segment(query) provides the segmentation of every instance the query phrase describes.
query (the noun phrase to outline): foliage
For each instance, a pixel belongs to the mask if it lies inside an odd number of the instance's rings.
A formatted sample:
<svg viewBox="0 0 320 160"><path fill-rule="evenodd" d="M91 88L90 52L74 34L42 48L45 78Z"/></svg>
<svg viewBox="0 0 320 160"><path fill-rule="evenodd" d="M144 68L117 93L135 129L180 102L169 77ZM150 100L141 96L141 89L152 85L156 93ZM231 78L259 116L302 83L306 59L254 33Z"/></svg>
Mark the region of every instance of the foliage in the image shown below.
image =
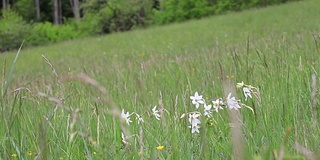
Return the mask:
<svg viewBox="0 0 320 160"><path fill-rule="evenodd" d="M161 10L154 10L154 17L153 21L157 24L164 24L174 22L179 22L191 19L196 19L204 17L211 15L219 14L231 11L238 11L249 8L256 7L260 7L274 4L278 4L283 3L289 1L297 1L295 0L238 0L213 0L215 1L209 0L163 0L161 6Z"/></svg>
<svg viewBox="0 0 320 160"><path fill-rule="evenodd" d="M35 1L33 0L15 0L17 1L12 1L11 8L22 16L24 20L31 23L34 22L52 22L53 20L53 2L51 1L45 1L39 0L40 10L40 19L38 20L36 19L35 8ZM73 15L70 4L70 0L60 0L63 17L67 19L72 18L73 18Z"/></svg>
<svg viewBox="0 0 320 160"><path fill-rule="evenodd" d="M85 36L96 35L100 33L99 19L97 18L95 14L88 13L83 17L82 17L80 21L78 21L74 19L67 19L69 20L65 23L68 25L72 26L80 35L80 37Z"/></svg>
<svg viewBox="0 0 320 160"><path fill-rule="evenodd" d="M32 28L31 33L27 38L27 43L33 45L37 45L46 44L59 41L77 38L81 37L87 34L86 32L81 32L76 28L77 26L76 22L71 22L71 20L68 24L62 25L52 25L54 24L48 22L42 23L35 23Z"/></svg>
<svg viewBox="0 0 320 160"><path fill-rule="evenodd" d="M26 38L30 31L30 25L25 22L22 18L22 17L12 10L8 9L9 10L2 10L2 16L0 20L0 52L14 49L18 49L21 44L25 38Z"/></svg>
<svg viewBox="0 0 320 160"><path fill-rule="evenodd" d="M263 7L269 5L282 3L295 0L206 0L121 0L110 0L102 1L98 0L84 1L80 2L81 21L74 20L69 0L61 0L61 7L63 19L63 25L57 26L49 24L53 19L53 11L52 2L48 1L40 1L40 19L36 19L35 12L34 0L18 0L10 3L12 3L12 9L15 13L15 21L20 21L17 23L8 21L6 25L2 25L2 30L6 30L4 27L10 28L11 33L2 31L2 39L0 51L10 50L16 48L22 39L26 39L26 45L39 45L46 44L63 40L70 39L92 35L127 31L136 28L144 27L154 24L165 24L175 22L180 22L192 19L197 19L212 15L224 13L231 11L238 11L249 8L256 7ZM30 24L32 27L31 34L25 37L25 33L30 30ZM19 27L14 27L15 24ZM8 17L8 15L3 15Z"/></svg>
<svg viewBox="0 0 320 160"><path fill-rule="evenodd" d="M206 0L165 0L163 1L161 6L162 6L161 10L154 10L155 17L154 18L154 22L158 24L161 24L173 22L177 21L178 22L184 21L189 19L200 18L205 16L212 15L214 12L213 8L209 6L209 2Z"/></svg>
<svg viewBox="0 0 320 160"><path fill-rule="evenodd" d="M97 2L93 1L85 6L85 8L89 14L89 17L95 18L98 23L93 26L99 28L101 33L108 33L118 31L127 31L136 26L141 26L145 25L145 21L147 20L149 11L152 5L149 1L137 0L111 0L101 4ZM94 17L90 15L96 15Z"/></svg>
<svg viewBox="0 0 320 160"><path fill-rule="evenodd" d="M35 11L34 1L30 0L20 0L16 2L14 6L14 10L20 15L22 16L25 21L29 22L33 20L34 21L36 20L36 16L34 12L34 11ZM29 12L32 11L33 11L33 12Z"/></svg>

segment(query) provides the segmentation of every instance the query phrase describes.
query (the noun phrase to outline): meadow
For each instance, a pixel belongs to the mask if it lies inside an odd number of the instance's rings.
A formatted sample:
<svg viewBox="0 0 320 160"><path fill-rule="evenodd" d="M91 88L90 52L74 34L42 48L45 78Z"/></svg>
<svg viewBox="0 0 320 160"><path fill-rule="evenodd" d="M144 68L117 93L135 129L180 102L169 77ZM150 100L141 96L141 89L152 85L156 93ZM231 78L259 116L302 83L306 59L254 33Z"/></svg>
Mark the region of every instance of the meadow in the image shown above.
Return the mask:
<svg viewBox="0 0 320 160"><path fill-rule="evenodd" d="M0 146L0 159L227 159L318 159L320 155L319 95L320 71L320 0L306 0L283 5L238 12L175 24L136 30L129 32L72 40L45 46L27 48L0 55L1 79ZM239 110L231 108L239 104Z"/></svg>

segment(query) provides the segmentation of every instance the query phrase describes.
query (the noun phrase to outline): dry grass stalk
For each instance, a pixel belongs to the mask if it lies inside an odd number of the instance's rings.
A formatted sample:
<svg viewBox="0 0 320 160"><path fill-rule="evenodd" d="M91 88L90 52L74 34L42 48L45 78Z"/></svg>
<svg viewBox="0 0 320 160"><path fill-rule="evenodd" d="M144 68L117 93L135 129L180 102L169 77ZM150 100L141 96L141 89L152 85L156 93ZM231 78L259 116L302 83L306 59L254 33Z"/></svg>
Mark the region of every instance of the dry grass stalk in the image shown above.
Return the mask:
<svg viewBox="0 0 320 160"><path fill-rule="evenodd" d="M49 58L46 58L43 54L42 56L45 61L49 66L51 68L52 72L56 77L57 81L57 84L60 88L61 85L58 74L57 73L51 62L47 59Z"/></svg>
<svg viewBox="0 0 320 160"><path fill-rule="evenodd" d="M78 134L80 135L91 142L93 142L92 138L88 135L76 130L75 127L76 124L80 124L80 126L84 126L83 125L79 117L81 111L78 107L77 109L73 111L60 100L58 98L52 97L44 93L40 92L38 92L38 95L41 97L47 98L48 100L52 102L56 105L54 110L53 115L56 111L58 106L65 110L69 113L67 123L67 128L71 128L69 130L70 132L69 143L71 143L76 135ZM47 117L43 117L50 123L48 124L52 124L48 121L50 121L51 116ZM51 125L50 125L51 127L53 126ZM71 120L72 118L72 122Z"/></svg>
<svg viewBox="0 0 320 160"><path fill-rule="evenodd" d="M289 134L291 131L291 127L288 127L286 130L284 138L281 145L278 158L276 159L281 160L282 160L284 156L285 150L285 143L287 140L289 136Z"/></svg>
<svg viewBox="0 0 320 160"><path fill-rule="evenodd" d="M60 100L58 98L52 97L44 93L40 92L38 92L38 95L41 97L47 98L48 100L54 103L55 103L55 105L59 106L70 113L71 113L71 109L67 106Z"/></svg>
<svg viewBox="0 0 320 160"><path fill-rule="evenodd" d="M316 154L315 154L306 148L296 142L295 145L295 149L303 155L306 159L311 160L319 160L320 157L317 157Z"/></svg>
<svg viewBox="0 0 320 160"><path fill-rule="evenodd" d="M139 141L140 149L140 153L143 153L143 149L144 145L143 140L143 130L142 125L139 125Z"/></svg>
<svg viewBox="0 0 320 160"><path fill-rule="evenodd" d="M95 80L87 75L83 73L80 73L76 76L70 76L67 80L79 81L80 82L89 84L93 86L98 89L101 93L105 95L104 98L107 103L112 109L112 111L108 113L112 115L113 115L113 122L114 126L116 126L115 123L116 123L115 118L116 117L118 117L120 120L120 124L121 130L124 135L125 138L129 137L129 131L124 127L124 123L121 119L121 114L120 109L116 106L114 101L112 99L108 93L107 89L102 86ZM114 135L116 136L116 132L114 129ZM114 127L115 130L116 127L115 127ZM125 148L127 146L126 144Z"/></svg>
<svg viewBox="0 0 320 160"><path fill-rule="evenodd" d="M5 58L4 63L2 69L2 78L4 81L3 83L2 81L1 87L2 89L5 85L6 81L5 82L6 74L6 60Z"/></svg>
<svg viewBox="0 0 320 160"><path fill-rule="evenodd" d="M89 84L93 86L99 90L102 94L107 95L104 97L109 106L114 110L111 114L116 114L114 115L119 116L121 115L120 111L111 98L109 97L107 89L106 89L102 86L95 80L87 75L83 73L80 73L76 76L71 76L64 80L65 81L78 81L80 82Z"/></svg>
<svg viewBox="0 0 320 160"><path fill-rule="evenodd" d="M83 73L80 73L76 76L72 76L68 79L73 80L77 80L81 82L89 84L95 87L101 92L102 92L102 93L107 95L108 93L106 89L102 86L95 80L87 75Z"/></svg>
<svg viewBox="0 0 320 160"><path fill-rule="evenodd" d="M240 160L244 160L244 148L243 139L242 134L243 136L241 129L241 122L240 124L241 117L240 112L237 110L230 110L229 113L230 122L235 126L233 127L231 127L231 133L232 137L231 137L233 148L233 157L236 159Z"/></svg>
<svg viewBox="0 0 320 160"><path fill-rule="evenodd" d="M312 117L313 127L316 128L318 119L317 115L318 111L317 102L317 93L316 78L315 74L313 74L312 77L312 86L311 84L312 90L311 96L312 98L312 107L311 109L312 113Z"/></svg>
<svg viewBox="0 0 320 160"><path fill-rule="evenodd" d="M21 88L17 88L12 91L13 92L18 92L22 90L26 90L30 92L31 92L31 90L25 87L19 87Z"/></svg>
<svg viewBox="0 0 320 160"><path fill-rule="evenodd" d="M165 109L163 105L163 98L161 90L159 93L160 96L158 102L160 109L159 108L160 116L161 120L163 129L166 131L167 131L165 118L165 114L164 113Z"/></svg>
<svg viewBox="0 0 320 160"><path fill-rule="evenodd" d="M35 158L36 159L48 159L48 146L47 139L47 135L46 131L47 132L46 128L41 121L39 124L39 139L38 137L39 149L40 151L39 152Z"/></svg>
<svg viewBox="0 0 320 160"><path fill-rule="evenodd" d="M100 143L100 123L101 125L100 121L100 117L101 116L97 115L97 145L101 144Z"/></svg>
<svg viewBox="0 0 320 160"><path fill-rule="evenodd" d="M70 119L68 119L69 123L68 121L69 125L68 126L70 135L69 140L70 145L77 134L81 136L85 139L88 140L92 145L93 141L92 137L88 134L84 133L81 128L85 128L85 127L82 122L80 118L80 115L81 111L78 107L77 109L73 111L68 115L71 115L72 119L71 123L70 124ZM75 126L77 123L80 127L80 129L76 129Z"/></svg>
<svg viewBox="0 0 320 160"><path fill-rule="evenodd" d="M229 110L229 116L230 122L233 127L231 127L231 138L233 149L233 158L239 160L244 160L244 150L245 146L243 140L243 136L241 128L242 124L242 119L239 111L237 110ZM231 92L233 96L236 92L234 87L231 86L233 86L230 79L225 79L223 82L224 94L227 95Z"/></svg>
<svg viewBox="0 0 320 160"><path fill-rule="evenodd" d="M74 138L77 133L77 131L75 129L75 124L80 121L79 117L79 113L82 111L80 109L76 109L75 111L70 113L71 117L72 115L72 120L70 124L70 131L71 133L69 139L69 143L70 143L72 142Z"/></svg>
<svg viewBox="0 0 320 160"><path fill-rule="evenodd" d="M174 111L175 115L174 119L175 121L178 120L179 117L177 111L178 113L177 109L178 110L177 106L178 104L178 96L177 94L175 98Z"/></svg>
<svg viewBox="0 0 320 160"><path fill-rule="evenodd" d="M50 118L50 117L43 116L43 117L48 123L50 127L50 128L54 130L54 125L51 123ZM56 106L56 108L57 108L57 107Z"/></svg>

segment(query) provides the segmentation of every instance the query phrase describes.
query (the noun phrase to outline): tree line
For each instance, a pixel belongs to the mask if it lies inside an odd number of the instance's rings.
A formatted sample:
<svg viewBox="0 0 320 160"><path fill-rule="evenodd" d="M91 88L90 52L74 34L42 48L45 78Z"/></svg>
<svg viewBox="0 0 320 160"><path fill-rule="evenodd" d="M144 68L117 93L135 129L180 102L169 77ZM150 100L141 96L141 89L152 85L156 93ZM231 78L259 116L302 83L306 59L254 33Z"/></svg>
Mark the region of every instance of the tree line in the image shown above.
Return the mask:
<svg viewBox="0 0 320 160"><path fill-rule="evenodd" d="M160 25L174 22L178 22L224 13L230 11L239 11L254 7L264 7L270 5L283 3L297 0L2 0L0 18L0 52L16 49L24 39L27 45L41 45L68 39L100 34L107 34L112 32L127 31L135 28L153 25Z"/></svg>

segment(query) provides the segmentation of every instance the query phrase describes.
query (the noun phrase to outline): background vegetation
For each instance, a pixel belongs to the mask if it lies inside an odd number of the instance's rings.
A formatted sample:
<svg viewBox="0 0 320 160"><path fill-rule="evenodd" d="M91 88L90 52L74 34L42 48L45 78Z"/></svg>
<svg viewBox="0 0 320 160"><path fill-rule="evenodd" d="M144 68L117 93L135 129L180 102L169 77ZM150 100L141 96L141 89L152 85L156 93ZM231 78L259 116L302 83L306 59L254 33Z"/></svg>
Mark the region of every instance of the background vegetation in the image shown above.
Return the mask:
<svg viewBox="0 0 320 160"><path fill-rule="evenodd" d="M0 18L0 52L2 52L14 49L18 49L22 41L25 40L25 46L34 45L41 45L71 39L95 35L121 31L127 31L136 28L146 27L152 25L160 25L175 22L180 22L191 19L197 19L212 15L220 14L232 11L239 11L250 8L257 8L296 0L160 0L91 0L87 1L79 0L54 0L50 1L30 0L2 0Z"/></svg>
<svg viewBox="0 0 320 160"><path fill-rule="evenodd" d="M134 31L80 39L33 48L22 49L14 67L14 73L9 72L14 58L15 54L3 54L0 59L1 69L1 99L0 152L1 159L129 159L137 158L146 159L295 159L319 159L320 141L318 110L320 59L319 55L320 27L320 5L318 0L308 0L284 5L246 11L163 26ZM231 85L243 81L260 89L261 101L252 98L245 102L241 90L233 91L241 101L254 108L255 114L245 108L240 109L241 131L239 136L243 143L238 146L232 144L232 126L227 109L214 114L213 121L202 123L200 134L192 134L186 120L179 117L184 113L196 110L188 97L198 91L208 101L224 95L224 81L231 81ZM145 121L140 127L135 120L132 116L133 123L129 126L119 120L118 113L112 111L123 109L131 113L136 112L142 114ZM156 105L167 110L159 121L152 116L151 109ZM126 146L122 144L121 133L126 130L130 145ZM232 150L243 148L242 156L233 155ZM98 82L100 87L87 77L78 73L83 73ZM161 151L155 148L159 146L165 146ZM102 88L107 88L106 94Z"/></svg>

